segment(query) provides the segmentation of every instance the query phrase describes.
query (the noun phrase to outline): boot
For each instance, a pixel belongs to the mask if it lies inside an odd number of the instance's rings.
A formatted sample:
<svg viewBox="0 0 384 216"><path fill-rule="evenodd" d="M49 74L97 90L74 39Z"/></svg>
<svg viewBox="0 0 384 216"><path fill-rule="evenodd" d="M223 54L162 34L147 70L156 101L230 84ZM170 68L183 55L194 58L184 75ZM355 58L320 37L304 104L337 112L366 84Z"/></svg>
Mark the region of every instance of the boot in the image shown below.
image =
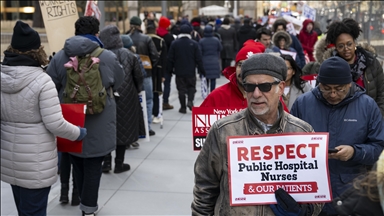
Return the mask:
<svg viewBox="0 0 384 216"><path fill-rule="evenodd" d="M186 98L184 94L184 96L180 95L179 96L179 100L181 108L180 107L179 112L185 114L186 112Z"/></svg>
<svg viewBox="0 0 384 216"><path fill-rule="evenodd" d="M61 193L59 201L62 203L66 203L65 204L69 202L68 192L69 190L69 184L67 183L62 183L61 186Z"/></svg>
<svg viewBox="0 0 384 216"><path fill-rule="evenodd" d="M129 164L125 164L124 165L123 160L117 159L115 159L115 166L114 173L121 173L127 171L131 170L130 169L130 165Z"/></svg>
<svg viewBox="0 0 384 216"><path fill-rule="evenodd" d="M110 154L108 156L107 154L104 158L103 164L102 167L102 172L107 173L111 170L111 160L112 158Z"/></svg>
<svg viewBox="0 0 384 216"><path fill-rule="evenodd" d="M77 189L78 188L73 188L72 191L72 196L71 205L74 206L78 206L80 203L79 193Z"/></svg>

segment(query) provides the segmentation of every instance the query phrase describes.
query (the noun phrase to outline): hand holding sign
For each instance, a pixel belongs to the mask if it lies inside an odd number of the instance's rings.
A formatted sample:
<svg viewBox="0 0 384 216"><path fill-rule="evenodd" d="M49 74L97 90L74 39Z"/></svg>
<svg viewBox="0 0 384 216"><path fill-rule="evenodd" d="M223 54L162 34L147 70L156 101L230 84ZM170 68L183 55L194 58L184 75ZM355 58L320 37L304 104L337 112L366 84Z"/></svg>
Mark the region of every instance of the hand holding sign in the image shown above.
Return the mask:
<svg viewBox="0 0 384 216"><path fill-rule="evenodd" d="M275 214L277 216L297 216L312 215L313 211L313 207L310 203L309 205L305 204L301 205L296 202L284 189L280 188L279 189L275 191L275 196L277 201L277 205L272 204L270 206L272 210Z"/></svg>

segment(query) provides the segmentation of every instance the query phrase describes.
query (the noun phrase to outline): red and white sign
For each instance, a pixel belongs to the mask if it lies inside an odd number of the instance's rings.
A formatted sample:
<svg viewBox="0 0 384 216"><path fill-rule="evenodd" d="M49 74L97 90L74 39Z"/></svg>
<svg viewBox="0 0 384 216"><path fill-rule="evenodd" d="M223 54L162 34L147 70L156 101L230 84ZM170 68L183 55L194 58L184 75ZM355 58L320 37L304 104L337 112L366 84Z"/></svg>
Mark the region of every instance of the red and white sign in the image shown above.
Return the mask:
<svg viewBox="0 0 384 216"><path fill-rule="evenodd" d="M86 4L84 16L93 16L99 20L100 20L101 14L101 13L97 5L96 1L90 0L88 0Z"/></svg>
<svg viewBox="0 0 384 216"><path fill-rule="evenodd" d="M253 205L276 204L274 191L281 187L290 194L297 202L306 203L330 202L332 197L328 167L328 133L289 133L285 134L273 134L253 136L232 136L227 138L228 158L228 171L230 198L230 206Z"/></svg>
<svg viewBox="0 0 384 216"><path fill-rule="evenodd" d="M238 112L242 110L244 108L225 108L203 107L193 107L192 112L192 123L193 145L193 150L196 151L200 151L205 141L208 131L215 121L224 117Z"/></svg>

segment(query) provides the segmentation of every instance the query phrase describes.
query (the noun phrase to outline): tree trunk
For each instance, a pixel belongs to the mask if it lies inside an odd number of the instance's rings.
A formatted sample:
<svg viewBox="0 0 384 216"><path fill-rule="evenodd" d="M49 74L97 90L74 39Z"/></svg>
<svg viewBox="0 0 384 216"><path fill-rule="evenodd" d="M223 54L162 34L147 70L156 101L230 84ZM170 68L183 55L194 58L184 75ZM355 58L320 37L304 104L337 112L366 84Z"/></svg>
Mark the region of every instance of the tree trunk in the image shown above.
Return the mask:
<svg viewBox="0 0 384 216"><path fill-rule="evenodd" d="M41 9L39 3L39 1L35 1L37 0L33 1L33 5L35 9L35 11L33 15L33 25L32 27L42 28L46 27L44 25L43 17L42 16Z"/></svg>

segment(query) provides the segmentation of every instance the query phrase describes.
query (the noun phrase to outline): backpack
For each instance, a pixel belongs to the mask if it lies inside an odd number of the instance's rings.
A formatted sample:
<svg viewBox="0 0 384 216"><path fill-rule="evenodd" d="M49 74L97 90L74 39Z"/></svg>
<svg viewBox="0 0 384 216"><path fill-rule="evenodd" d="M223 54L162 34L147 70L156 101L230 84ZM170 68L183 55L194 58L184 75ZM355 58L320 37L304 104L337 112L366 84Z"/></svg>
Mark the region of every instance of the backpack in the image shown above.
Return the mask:
<svg viewBox="0 0 384 216"><path fill-rule="evenodd" d="M98 47L91 53L81 57L77 56L73 57L70 57L70 61L64 65L67 71L67 80L64 91L63 95L63 99L64 103L82 103L87 105L86 114L97 114L102 112L105 106L107 95L106 89L103 85L99 69L99 60L98 56L102 53L104 49Z"/></svg>

